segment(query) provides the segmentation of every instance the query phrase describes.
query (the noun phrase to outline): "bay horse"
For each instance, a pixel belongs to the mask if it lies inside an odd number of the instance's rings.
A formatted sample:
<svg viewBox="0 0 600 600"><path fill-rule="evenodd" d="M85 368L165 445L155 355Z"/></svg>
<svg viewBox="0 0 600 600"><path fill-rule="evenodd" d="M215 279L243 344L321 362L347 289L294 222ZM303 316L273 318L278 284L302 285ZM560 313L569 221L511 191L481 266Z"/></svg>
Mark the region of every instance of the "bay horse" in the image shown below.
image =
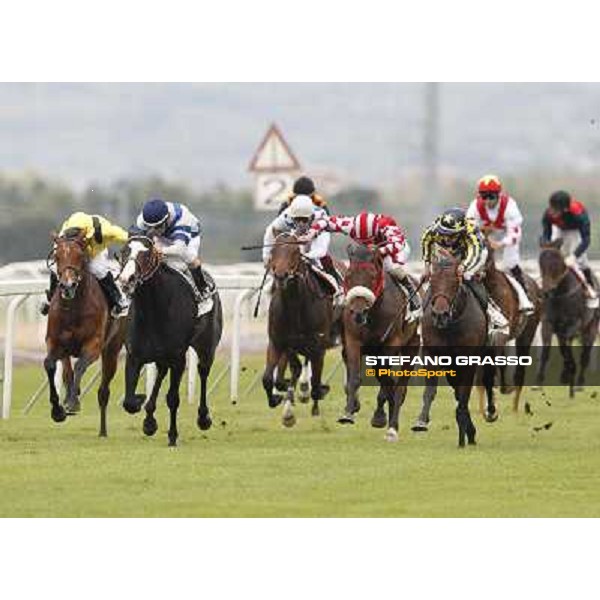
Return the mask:
<svg viewBox="0 0 600 600"><path fill-rule="evenodd" d="M379 354L401 354L414 355L418 353L420 341L417 321L406 322L407 299L405 294L392 280L392 276L384 272L381 255L376 247L372 248L361 244L351 244L348 248L349 266L345 278L346 299L343 315L343 352L346 368L346 404L344 414L338 421L343 424L353 424L360 407L358 393L361 383L361 347L369 347L369 352L373 351ZM379 388L376 408L371 420L371 425L376 428L388 428L385 439L392 442L398 440L399 413L406 396L408 379L403 377L396 380L388 375L378 376ZM387 418L385 412L386 402L389 408Z"/></svg>
<svg viewBox="0 0 600 600"><path fill-rule="evenodd" d="M123 248L122 255L123 268L119 276L124 292L132 299L130 323L126 344L127 349L126 368L126 387L123 407L131 414L139 412L147 397L143 394L136 394L136 388L143 364L156 363L157 375L149 400L145 405L146 416L143 423L143 432L148 436L154 435L158 428L155 417L156 403L163 379L170 371L170 385L166 398L170 414L170 424L168 432L169 446L176 446L178 437L177 422L177 413L180 401L179 388L186 364L186 352L191 346L198 356L198 369L201 385L197 424L201 430L209 430L212 424L207 399L207 382L221 336L223 324L222 307L218 292L214 290L212 310L198 318L193 291L182 275L162 261L159 253L151 239L141 235L131 237ZM213 282L205 272L206 281Z"/></svg>
<svg viewBox="0 0 600 600"><path fill-rule="evenodd" d="M552 336L557 336L563 361L563 367L560 377L561 383L568 385L570 398L574 397L576 387L582 387L585 382L585 373L590 361L591 350L596 339L600 317L600 310L587 307L585 290L574 272L567 266L560 250L562 239L542 245L539 257L539 265L542 282L543 308L542 327L542 351L536 381L537 385L542 386L545 379L546 368L550 355ZM572 345L576 336L580 337L582 347L578 372L573 352Z"/></svg>
<svg viewBox="0 0 600 600"><path fill-rule="evenodd" d="M426 298L422 324L422 335L423 351L425 355L434 356L438 355L455 356L460 352L460 348L471 347L485 349L487 340L487 315L471 288L458 274L459 259L444 249L438 247L433 257L430 285ZM454 376L446 376L448 383L452 386L457 404L456 413L459 447L465 447L465 439L470 446L476 444L476 430L469 411L469 401L476 369L475 365L463 366ZM486 368L484 372L484 383L487 388L493 384L493 371ZM429 405L422 407L426 414L421 417L428 422L429 418ZM427 385L434 388L437 382L432 378Z"/></svg>
<svg viewBox="0 0 600 600"><path fill-rule="evenodd" d="M496 354L504 353L504 344L514 339L516 348L516 356L528 356L541 318L542 307L541 290L533 278L523 272L523 277L526 287L526 292L534 307L533 313L527 314L521 312L517 293L505 272L496 267L494 252L488 242L488 253L483 281L489 294L509 323L509 331L505 339L496 339ZM500 392L504 394L514 392L513 405L513 411L517 413L525 379L525 366L519 365L514 371L513 387L506 385L505 374L505 367L498 367L500 378ZM480 412L489 423L497 420L497 412L493 397L493 392L490 386L486 391L483 386L479 386L479 398ZM487 395L487 407L484 411L483 402L484 390ZM526 412L529 406L527 402Z"/></svg>
<svg viewBox="0 0 600 600"><path fill-rule="evenodd" d="M293 410L295 388L302 369L295 355L304 356L311 364L311 397L313 401L311 412L312 416L320 415L319 402L330 389L321 382L326 349L333 346L332 329L334 319L333 296L325 290L318 278L302 255L297 237L290 233L281 233L276 237L269 264L269 269L273 278L273 286L268 315L268 343L265 368L262 380L269 407L274 408L283 402L282 424L290 428L297 422ZM275 368L285 364L283 358L290 358L291 374L285 399L282 394L273 393Z"/></svg>
<svg viewBox="0 0 600 600"><path fill-rule="evenodd" d="M110 394L110 384L116 372L119 353L124 341L127 324L125 319L111 319L108 302L97 279L87 270L89 259L83 230L70 228L60 236L54 236L53 257L56 263L58 285L49 305L46 339L47 354L44 363L50 390L51 418L56 422L63 422L69 414L76 414L80 408L79 396L82 378L87 368L101 356L102 360L102 374L98 394L100 413L99 436L107 437L106 412ZM60 360L63 366L63 377L66 387L65 406L61 405L55 383L56 364ZM71 363L71 357L78 358L73 369Z"/></svg>

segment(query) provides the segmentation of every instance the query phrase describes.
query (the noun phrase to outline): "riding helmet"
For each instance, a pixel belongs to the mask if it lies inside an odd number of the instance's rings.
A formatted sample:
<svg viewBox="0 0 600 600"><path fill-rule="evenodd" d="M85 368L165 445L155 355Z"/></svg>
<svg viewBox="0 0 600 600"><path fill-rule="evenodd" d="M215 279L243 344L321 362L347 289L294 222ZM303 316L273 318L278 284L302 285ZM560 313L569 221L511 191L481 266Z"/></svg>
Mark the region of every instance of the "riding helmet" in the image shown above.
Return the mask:
<svg viewBox="0 0 600 600"><path fill-rule="evenodd" d="M478 193L492 192L493 193L500 193L502 190L502 184L499 178L495 175L491 174L487 174L480 179L478 183Z"/></svg>
<svg viewBox="0 0 600 600"><path fill-rule="evenodd" d="M144 224L148 227L157 227L167 220L169 214L166 202L161 199L155 198L146 202L143 208L142 215Z"/></svg>
<svg viewBox="0 0 600 600"><path fill-rule="evenodd" d="M569 193L561 190L553 193L550 197L549 202L551 207L555 210L563 211L568 209L570 205L571 201L571 197Z"/></svg>
<svg viewBox="0 0 600 600"><path fill-rule="evenodd" d="M460 208L452 208L447 210L439 217L436 228L438 233L446 235L453 235L464 231L467 223L466 220L466 214L464 210Z"/></svg>
<svg viewBox="0 0 600 600"><path fill-rule="evenodd" d="M302 176L295 181L293 188L293 193L297 195L303 195L310 196L315 193L315 185L312 179L306 176Z"/></svg>
<svg viewBox="0 0 600 600"><path fill-rule="evenodd" d="M310 197L306 195L299 195L295 197L290 206L289 211L290 216L294 219L299 218L311 218L313 214L313 203Z"/></svg>

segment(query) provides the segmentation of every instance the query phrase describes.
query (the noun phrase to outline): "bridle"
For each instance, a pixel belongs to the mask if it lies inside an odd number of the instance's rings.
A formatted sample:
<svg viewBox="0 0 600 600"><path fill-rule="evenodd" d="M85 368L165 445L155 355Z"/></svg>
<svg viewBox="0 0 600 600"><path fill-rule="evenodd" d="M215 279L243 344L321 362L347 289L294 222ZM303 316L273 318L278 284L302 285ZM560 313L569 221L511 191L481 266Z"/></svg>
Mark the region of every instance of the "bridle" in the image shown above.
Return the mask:
<svg viewBox="0 0 600 600"><path fill-rule="evenodd" d="M85 241L80 238L70 238L62 236L55 239L55 245L48 255L46 262L49 269L55 264L59 282L58 285L60 290L64 291L65 287L62 281L64 275L70 271L74 276L74 282L71 288L72 292L72 296L68 297L61 296L61 300L69 301L73 299L80 284L83 279L85 267L88 261L88 256L84 253L83 266L81 267L70 264L59 266L56 256L57 252L57 248L56 244L60 243L65 244L77 244L83 252L85 251L87 245Z"/></svg>
<svg viewBox="0 0 600 600"><path fill-rule="evenodd" d="M130 237L127 243L127 248L132 241L138 241L147 248L150 254L149 258L144 265L141 261L141 253L134 258L135 265L135 269L132 280L130 284L133 290L135 288L151 279L157 271L161 263L160 257L151 238L141 235L136 235ZM119 276L122 274L127 263L130 259L123 253L121 257L121 269Z"/></svg>

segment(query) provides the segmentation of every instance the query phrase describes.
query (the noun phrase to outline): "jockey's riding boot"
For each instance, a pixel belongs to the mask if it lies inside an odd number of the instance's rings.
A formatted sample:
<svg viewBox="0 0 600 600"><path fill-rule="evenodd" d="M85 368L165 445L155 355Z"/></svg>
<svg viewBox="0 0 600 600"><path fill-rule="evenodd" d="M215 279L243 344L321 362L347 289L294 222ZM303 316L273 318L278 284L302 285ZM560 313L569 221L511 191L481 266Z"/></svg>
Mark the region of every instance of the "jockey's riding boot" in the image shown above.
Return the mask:
<svg viewBox="0 0 600 600"><path fill-rule="evenodd" d="M50 283L49 288L46 292L46 300L42 302L40 309L40 313L45 316L48 314L51 300L58 285L58 277L52 270L50 273Z"/></svg>
<svg viewBox="0 0 600 600"><path fill-rule="evenodd" d="M409 302L409 311L408 320L412 321L420 317L422 313L422 306L420 297L410 277L407 275L402 278L397 280L406 291Z"/></svg>
<svg viewBox="0 0 600 600"><path fill-rule="evenodd" d="M582 269L585 279L588 285L587 288L588 299L586 303L588 307L593 309L598 308L600 303L598 297L597 291L596 291L594 278L592 273L591 268L587 267Z"/></svg>
<svg viewBox="0 0 600 600"><path fill-rule="evenodd" d="M99 283L108 300L111 311L111 316L118 318L126 316L129 307L115 281L111 271L103 278L98 280Z"/></svg>
<svg viewBox="0 0 600 600"><path fill-rule="evenodd" d="M196 287L194 293L198 306L198 317L212 310L213 305L212 294L212 290L210 289L201 266L196 266L198 267L188 269L190 274L191 274Z"/></svg>
<svg viewBox="0 0 600 600"><path fill-rule="evenodd" d="M527 289L524 278L522 269L521 269L520 265L516 265L509 270L511 274L521 287L523 292L523 298L519 293L519 310L525 313L530 314L534 312L535 308L529 298L527 293Z"/></svg>

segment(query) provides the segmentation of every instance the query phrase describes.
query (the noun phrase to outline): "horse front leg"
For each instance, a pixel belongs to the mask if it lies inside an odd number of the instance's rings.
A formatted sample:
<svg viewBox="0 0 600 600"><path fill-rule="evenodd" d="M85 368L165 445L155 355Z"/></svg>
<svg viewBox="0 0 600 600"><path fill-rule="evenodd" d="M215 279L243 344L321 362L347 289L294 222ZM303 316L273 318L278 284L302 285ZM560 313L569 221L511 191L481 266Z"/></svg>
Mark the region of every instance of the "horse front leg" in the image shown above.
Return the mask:
<svg viewBox="0 0 600 600"><path fill-rule="evenodd" d="M325 395L321 380L323 371L325 354L325 350L319 350L313 357L310 362L311 366L311 399L313 400L313 404L311 408L311 416L320 416L319 402Z"/></svg>
<svg viewBox="0 0 600 600"><path fill-rule="evenodd" d="M55 380L57 360L50 349L44 361L44 368L46 372L48 380L50 394L49 399L51 406L51 418L56 422L64 422L67 417L67 414L64 408L60 403L59 396L56 387Z"/></svg>
<svg viewBox="0 0 600 600"><path fill-rule="evenodd" d="M170 423L168 433L169 447L176 447L178 437L177 420L177 414L180 402L179 390L180 384L185 368L185 355L171 365L170 374L170 386L167 395L167 405L169 409L170 417Z"/></svg>
<svg viewBox="0 0 600 600"><path fill-rule="evenodd" d="M281 358L283 353L273 345L273 344L269 339L266 358L266 364L262 379L263 387L267 396L269 408L276 408L282 401L283 397L279 394L273 394L274 381L273 376L275 368L278 364Z"/></svg>
<svg viewBox="0 0 600 600"><path fill-rule="evenodd" d="M552 336L552 327L548 321L543 321L541 333L542 341L542 349L539 367L536 376L536 386L542 386L544 382L547 365L550 355Z"/></svg>
<svg viewBox="0 0 600 600"><path fill-rule="evenodd" d="M482 382L486 397L486 409L483 416L488 423L494 423L498 418L498 414L494 399L494 394L495 366L491 365L484 365L482 371ZM503 371L501 371L501 376L503 376Z"/></svg>
<svg viewBox="0 0 600 600"><path fill-rule="evenodd" d="M559 339L559 346L561 354L563 358L563 369L561 373L561 383L569 386L569 397L573 398L575 394L574 389L575 384L576 364L573 356L572 345L572 339L567 339L561 336Z"/></svg>
<svg viewBox="0 0 600 600"><path fill-rule="evenodd" d="M358 392L360 385L360 345L356 340L352 340L347 345L345 352L346 373L347 373L345 390L346 392L346 404L344 414L338 419L338 423L343 424L354 424L355 420L355 414L359 412L360 408L360 403L358 397Z"/></svg>
<svg viewBox="0 0 600 600"><path fill-rule="evenodd" d="M158 428L157 422L154 415L156 408L156 404L162 383L168 371L168 364L164 362L156 362L157 369L156 376L151 392L150 397L144 407L146 414L143 423L143 431L146 436L153 436L156 432Z"/></svg>
<svg viewBox="0 0 600 600"><path fill-rule="evenodd" d="M81 357L76 361L74 369L73 385L71 387L72 393L68 395L65 403L65 407L69 415L79 414L81 407L79 396L79 392L83 376L90 365L98 359L99 355L99 349L95 346L88 351L84 350Z"/></svg>
<svg viewBox="0 0 600 600"><path fill-rule="evenodd" d="M200 430L205 431L210 429L212 425L212 418L211 420L207 399L207 389L208 379L211 367L211 365L201 364L200 362L198 369L200 380L200 398L197 419L197 425Z"/></svg>
<svg viewBox="0 0 600 600"><path fill-rule="evenodd" d="M427 432L429 427L431 407L436 396L438 385L438 380L437 376L430 377L427 378L423 391L422 406L420 414L412 428L412 432Z"/></svg>
<svg viewBox="0 0 600 600"><path fill-rule="evenodd" d="M126 357L125 374L125 397L123 403L123 408L130 414L136 414L140 411L146 399L145 394L136 394L136 390L141 370L143 366L142 360L134 356L128 352Z"/></svg>
<svg viewBox="0 0 600 600"><path fill-rule="evenodd" d="M594 320L591 327L586 331L582 337L582 346L579 364L579 371L577 377L576 385L578 391L582 391L585 384L585 374L590 362L592 349L596 337L597 325L596 321Z"/></svg>
<svg viewBox="0 0 600 600"><path fill-rule="evenodd" d="M472 387L474 372L473 368L464 372L459 385L454 383L454 388L455 398L457 402L456 413L456 418L458 429L458 444L460 448L465 447L465 438L469 445L475 445L476 441L476 429L471 417L468 406Z"/></svg>
<svg viewBox="0 0 600 600"><path fill-rule="evenodd" d="M302 370L300 362L300 369L296 368L291 368L291 374L285 399L283 404L282 423L285 427L290 428L296 424L296 419L293 408L295 400L295 389Z"/></svg>
<svg viewBox="0 0 600 600"><path fill-rule="evenodd" d="M399 423L399 416L401 408L406 398L408 378L401 377L397 383L394 386L393 381L389 397L389 417L388 430L384 439L389 442L394 442L398 441Z"/></svg>

